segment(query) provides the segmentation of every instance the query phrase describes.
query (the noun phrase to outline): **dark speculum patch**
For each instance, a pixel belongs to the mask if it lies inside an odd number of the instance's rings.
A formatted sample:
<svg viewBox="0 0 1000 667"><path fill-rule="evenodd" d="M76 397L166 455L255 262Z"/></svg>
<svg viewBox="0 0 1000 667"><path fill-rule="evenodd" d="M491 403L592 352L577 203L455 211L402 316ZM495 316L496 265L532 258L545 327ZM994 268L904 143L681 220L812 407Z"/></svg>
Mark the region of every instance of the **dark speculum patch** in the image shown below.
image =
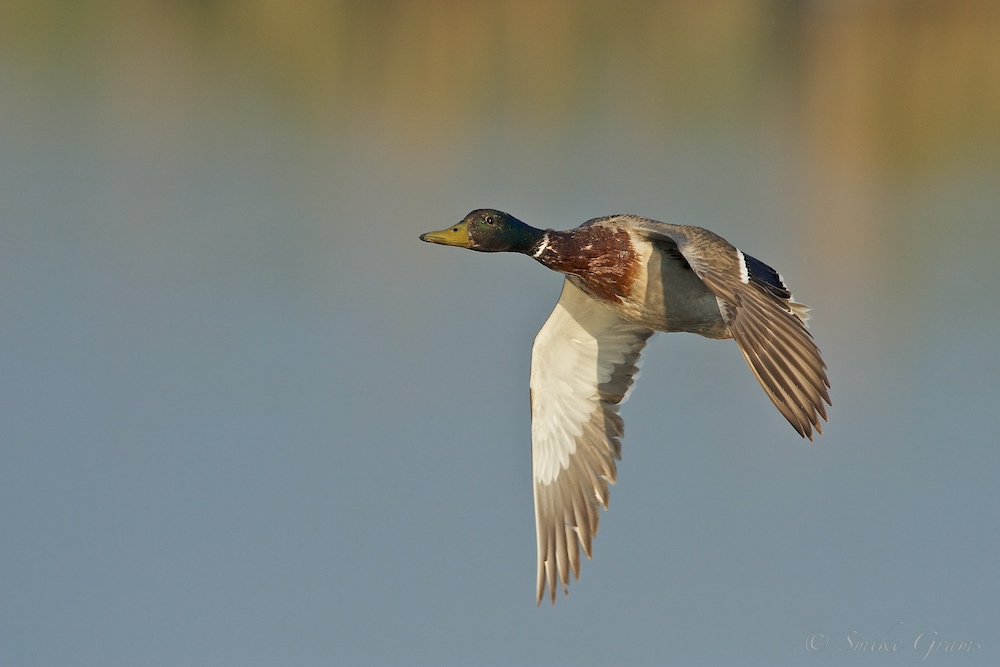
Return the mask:
<svg viewBox="0 0 1000 667"><path fill-rule="evenodd" d="M745 253L744 253L748 274L751 281L768 291L775 296L784 299L789 299L791 295L787 288L783 283L778 274L774 269L757 259Z"/></svg>

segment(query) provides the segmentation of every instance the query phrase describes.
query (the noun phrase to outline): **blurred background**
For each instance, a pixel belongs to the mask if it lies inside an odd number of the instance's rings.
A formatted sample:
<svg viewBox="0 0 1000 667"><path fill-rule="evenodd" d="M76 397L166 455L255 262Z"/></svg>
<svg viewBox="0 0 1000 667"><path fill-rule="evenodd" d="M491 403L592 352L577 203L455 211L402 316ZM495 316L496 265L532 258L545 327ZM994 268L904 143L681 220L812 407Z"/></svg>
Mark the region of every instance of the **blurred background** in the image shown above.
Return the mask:
<svg viewBox="0 0 1000 667"><path fill-rule="evenodd" d="M13 665L658 664L850 665L888 636L878 664L972 665L1000 664L998 581L1000 327L1000 4L970 1L463 2L0 0L0 664ZM780 270L799 299L813 307L812 329L828 363L834 403L827 432L812 443L799 439L767 400L732 343L663 333L647 349L642 380L627 406L623 461L593 554L568 597L537 609L527 380L531 341L558 297L561 277L521 256L480 254L421 244L417 234L450 225L478 206L501 208L538 227L569 228L597 215L628 213L707 227Z"/></svg>

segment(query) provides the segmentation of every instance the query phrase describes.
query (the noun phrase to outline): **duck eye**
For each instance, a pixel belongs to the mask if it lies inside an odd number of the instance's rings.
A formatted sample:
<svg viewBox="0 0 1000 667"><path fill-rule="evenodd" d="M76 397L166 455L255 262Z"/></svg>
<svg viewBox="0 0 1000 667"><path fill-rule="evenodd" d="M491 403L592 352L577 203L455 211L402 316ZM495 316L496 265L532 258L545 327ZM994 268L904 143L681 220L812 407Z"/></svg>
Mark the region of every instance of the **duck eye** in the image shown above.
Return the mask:
<svg viewBox="0 0 1000 667"><path fill-rule="evenodd" d="M489 225L493 225L495 221L493 216L487 216L486 219L486 223Z"/></svg>

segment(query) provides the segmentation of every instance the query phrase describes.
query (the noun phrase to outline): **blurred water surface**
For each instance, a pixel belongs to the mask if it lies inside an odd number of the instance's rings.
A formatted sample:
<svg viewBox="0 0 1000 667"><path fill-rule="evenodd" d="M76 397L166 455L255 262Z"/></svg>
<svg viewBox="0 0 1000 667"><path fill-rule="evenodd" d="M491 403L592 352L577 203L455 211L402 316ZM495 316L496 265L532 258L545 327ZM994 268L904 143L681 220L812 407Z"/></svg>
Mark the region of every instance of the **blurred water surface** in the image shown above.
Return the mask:
<svg viewBox="0 0 1000 667"><path fill-rule="evenodd" d="M585 3L343 2L24 2L0 1L0 418L0 662L13 665L240 664L837 664L849 662L856 642L892 634L904 647L881 662L917 662L931 634L966 648L933 653L934 665L1000 661L996 588L1000 358L997 349L1000 218L1000 11L990 2ZM664 334L649 347L640 386L624 410L628 425L618 483L582 580L553 608L535 609L527 383L530 342L557 298L560 278L520 256L488 256L419 244L418 233L446 226L479 206L500 207L537 226L562 228L617 211L706 226L778 268L813 313L813 329L830 368L834 404L827 432L814 443L801 442L768 403L732 344Z"/></svg>

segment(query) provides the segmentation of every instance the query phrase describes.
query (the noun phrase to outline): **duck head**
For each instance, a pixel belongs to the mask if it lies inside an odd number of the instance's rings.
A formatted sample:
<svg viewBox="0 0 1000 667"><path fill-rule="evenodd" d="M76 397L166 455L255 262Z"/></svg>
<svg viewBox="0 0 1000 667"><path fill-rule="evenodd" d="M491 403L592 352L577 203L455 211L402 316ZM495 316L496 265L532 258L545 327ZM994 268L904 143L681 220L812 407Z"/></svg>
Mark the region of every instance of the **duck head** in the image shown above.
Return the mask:
<svg viewBox="0 0 1000 667"><path fill-rule="evenodd" d="M443 230L422 234L419 239L432 243L461 247L483 252L513 252L530 253L545 233L528 225L508 214L494 209L478 209L468 214L461 222L454 226Z"/></svg>

